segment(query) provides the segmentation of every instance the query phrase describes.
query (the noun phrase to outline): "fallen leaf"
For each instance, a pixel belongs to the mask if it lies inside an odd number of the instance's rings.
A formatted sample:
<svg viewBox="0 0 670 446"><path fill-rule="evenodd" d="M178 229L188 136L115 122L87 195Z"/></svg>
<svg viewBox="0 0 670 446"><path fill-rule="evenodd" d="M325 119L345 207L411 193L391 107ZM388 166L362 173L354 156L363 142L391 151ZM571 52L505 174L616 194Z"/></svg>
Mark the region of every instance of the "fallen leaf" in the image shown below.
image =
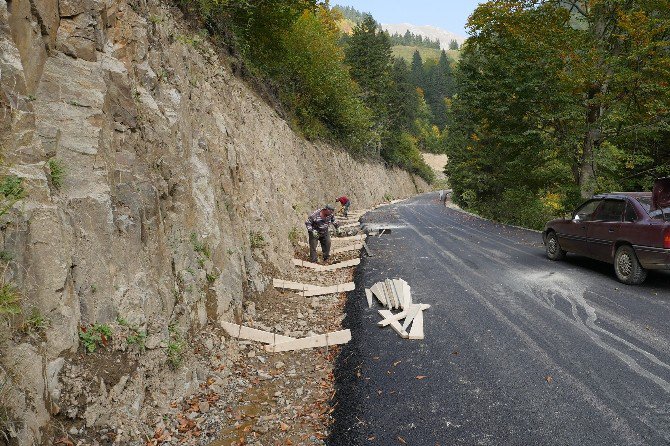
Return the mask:
<svg viewBox="0 0 670 446"><path fill-rule="evenodd" d="M459 352L458 351L454 351L453 350L452 355L459 355Z"/></svg>
<svg viewBox="0 0 670 446"><path fill-rule="evenodd" d="M398 436L397 438L399 442L403 444L407 444L403 437Z"/></svg>
<svg viewBox="0 0 670 446"><path fill-rule="evenodd" d="M289 426L285 423L282 422L280 425L280 429L283 431L287 431L289 428Z"/></svg>
<svg viewBox="0 0 670 446"><path fill-rule="evenodd" d="M394 367L401 363L402 361L403 360L399 360L393 363L393 367Z"/></svg>
<svg viewBox="0 0 670 446"><path fill-rule="evenodd" d="M419 375L417 376L416 377L417 380L422 380L428 377L423 375Z"/></svg>
<svg viewBox="0 0 670 446"><path fill-rule="evenodd" d="M550 384L553 382L553 377L551 375L547 375L545 378L546 382Z"/></svg>
<svg viewBox="0 0 670 446"><path fill-rule="evenodd" d="M375 436L371 436L367 438L369 442L370 441L374 441L376 438Z"/></svg>

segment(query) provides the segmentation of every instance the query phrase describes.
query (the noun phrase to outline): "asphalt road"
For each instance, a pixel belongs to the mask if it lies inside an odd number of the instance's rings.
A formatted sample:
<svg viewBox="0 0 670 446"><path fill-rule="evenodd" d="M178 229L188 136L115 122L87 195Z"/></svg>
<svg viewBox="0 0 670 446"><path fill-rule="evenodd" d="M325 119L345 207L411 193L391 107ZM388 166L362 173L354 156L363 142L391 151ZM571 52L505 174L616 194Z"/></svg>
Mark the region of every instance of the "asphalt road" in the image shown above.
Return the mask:
<svg viewBox="0 0 670 446"><path fill-rule="evenodd" d="M643 286L628 286L618 283L610 265L571 255L562 263L546 260L540 233L496 224L440 205L435 192L367 214L364 220L398 226L390 234L367 239L374 257L364 258L356 273L357 290L349 294L344 325L352 330L353 340L342 349L336 367L335 424L326 444L339 446L370 445L661 445L670 445L670 273L651 273ZM425 314L425 341L403 340L389 328L379 328L378 302L369 310L363 289L382 279L400 277L410 282L414 302L433 305Z"/></svg>

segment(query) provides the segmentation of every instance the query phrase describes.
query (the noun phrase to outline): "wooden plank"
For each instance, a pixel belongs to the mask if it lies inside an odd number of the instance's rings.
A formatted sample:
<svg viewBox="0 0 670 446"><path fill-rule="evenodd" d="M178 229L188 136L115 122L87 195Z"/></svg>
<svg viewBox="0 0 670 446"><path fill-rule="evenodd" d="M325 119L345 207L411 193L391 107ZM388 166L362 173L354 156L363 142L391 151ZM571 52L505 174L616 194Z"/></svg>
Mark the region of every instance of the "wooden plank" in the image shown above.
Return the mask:
<svg viewBox="0 0 670 446"><path fill-rule="evenodd" d="M273 278L273 287L276 288L295 290L302 291L313 290L323 288L323 287L316 285L306 284Z"/></svg>
<svg viewBox="0 0 670 446"><path fill-rule="evenodd" d="M380 303L384 306L387 306L387 301L383 292L382 282L379 282L374 284L371 288L371 290Z"/></svg>
<svg viewBox="0 0 670 446"><path fill-rule="evenodd" d="M349 260L341 262L323 266L319 265L321 269L321 271L332 271L343 268L355 266L360 264L360 258L356 258L356 259Z"/></svg>
<svg viewBox="0 0 670 446"><path fill-rule="evenodd" d="M407 305L411 305L413 302L411 294L411 288L407 282L403 281L403 293L406 297Z"/></svg>
<svg viewBox="0 0 670 446"><path fill-rule="evenodd" d="M411 306L410 306L406 317L402 326L403 330L407 331L407 329L415 318L417 314L421 309L420 305L413 305Z"/></svg>
<svg viewBox="0 0 670 446"><path fill-rule="evenodd" d="M399 313L393 314L389 317L382 320L377 323L378 326L383 327L390 325L392 322L401 320L405 318L406 318L408 311L404 310ZM379 314L383 317L385 316L387 310L378 310Z"/></svg>
<svg viewBox="0 0 670 446"><path fill-rule="evenodd" d="M293 262L295 266L299 266L313 269L317 271L323 271L323 266L321 265L305 261L298 259L293 259Z"/></svg>
<svg viewBox="0 0 670 446"><path fill-rule="evenodd" d="M337 345L346 343L351 340L351 333L349 329L313 336L304 338L294 339L290 341L265 346L266 351L271 352L278 352L320 347Z"/></svg>
<svg viewBox="0 0 670 446"><path fill-rule="evenodd" d="M318 289L308 290L298 292L298 294L304 297L308 297L319 296L328 294L332 294L351 291L355 289L355 282L350 282L348 283L335 285L326 287L322 287Z"/></svg>
<svg viewBox="0 0 670 446"><path fill-rule="evenodd" d="M393 309L398 309L400 306L400 302L398 297L395 292L391 279L386 279L385 282L386 290L391 299L391 304L392 302Z"/></svg>
<svg viewBox="0 0 670 446"><path fill-rule="evenodd" d="M407 310L403 310L402 312L394 314L389 318L381 321L376 324L383 327L389 325L393 321L399 321L407 318L408 314L411 310L409 309ZM411 308L415 308L418 310L426 310L430 308L430 304L413 304ZM381 311L386 311L384 310L378 310L382 315Z"/></svg>
<svg viewBox="0 0 670 446"><path fill-rule="evenodd" d="M408 338L409 334L403 330L402 331L402 327L398 321L392 321L390 324L391 328L403 338ZM379 310L380 316L381 314L384 319L389 319L393 315L390 310Z"/></svg>
<svg viewBox="0 0 670 446"><path fill-rule="evenodd" d="M331 250L331 254L336 254L343 253L351 251L359 250L363 247L364 243L356 243L356 244L343 247Z"/></svg>
<svg viewBox="0 0 670 446"><path fill-rule="evenodd" d="M367 288L365 288L365 292L368 304L368 308L371 308L372 306L373 298L373 294L371 290Z"/></svg>
<svg viewBox="0 0 670 446"><path fill-rule="evenodd" d="M400 301L400 308L403 309L409 308L407 304L405 295L403 292L402 282L398 279L394 279L393 278L392 283L394 290L398 296Z"/></svg>
<svg viewBox="0 0 670 446"><path fill-rule="evenodd" d="M271 344L294 341L295 338L280 335L273 333L231 323L227 322L221 322L222 328L232 337Z"/></svg>
<svg viewBox="0 0 670 446"><path fill-rule="evenodd" d="M331 237L331 241L337 241L335 242L346 241L364 241L367 236L364 234L360 234L358 235L342 237Z"/></svg>
<svg viewBox="0 0 670 446"><path fill-rule="evenodd" d="M359 222L354 222L352 223L348 223L340 225L338 229L343 229L352 228L357 226L361 226Z"/></svg>
<svg viewBox="0 0 670 446"><path fill-rule="evenodd" d="M424 328L423 311L419 311L413 321L411 329L409 335L409 339L414 340L420 340L424 339Z"/></svg>

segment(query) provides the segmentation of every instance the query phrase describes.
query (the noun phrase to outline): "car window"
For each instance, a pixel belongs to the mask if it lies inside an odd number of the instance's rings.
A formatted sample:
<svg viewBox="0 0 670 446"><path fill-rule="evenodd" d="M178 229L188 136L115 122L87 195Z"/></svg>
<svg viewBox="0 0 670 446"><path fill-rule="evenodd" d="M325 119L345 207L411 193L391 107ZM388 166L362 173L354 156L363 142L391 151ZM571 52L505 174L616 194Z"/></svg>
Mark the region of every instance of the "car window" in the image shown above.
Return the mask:
<svg viewBox="0 0 670 446"><path fill-rule="evenodd" d="M624 221L629 222L634 222L638 220L638 216L636 211L632 203L631 202L627 202L626 204L626 208L625 212Z"/></svg>
<svg viewBox="0 0 670 446"><path fill-rule="evenodd" d="M638 197L637 200L647 212L652 219L656 219L663 220L664 218L663 214L663 210L658 209L653 211L650 211L652 205L652 201L651 197Z"/></svg>
<svg viewBox="0 0 670 446"><path fill-rule="evenodd" d="M603 200L593 200L586 203L579 207L575 213L574 219L581 221L591 221L595 210L600 204Z"/></svg>
<svg viewBox="0 0 670 446"><path fill-rule="evenodd" d="M611 200L609 199L604 201L597 211L593 217L593 220L608 222L619 222L622 220L623 212L625 208L625 202L622 200Z"/></svg>

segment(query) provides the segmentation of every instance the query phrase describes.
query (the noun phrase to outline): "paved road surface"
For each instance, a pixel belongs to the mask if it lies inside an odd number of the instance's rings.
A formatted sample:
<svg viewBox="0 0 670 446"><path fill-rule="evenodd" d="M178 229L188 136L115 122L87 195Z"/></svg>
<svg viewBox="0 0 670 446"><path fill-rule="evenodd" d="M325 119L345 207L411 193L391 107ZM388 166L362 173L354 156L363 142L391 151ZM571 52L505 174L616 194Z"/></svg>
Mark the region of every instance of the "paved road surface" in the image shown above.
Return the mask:
<svg viewBox="0 0 670 446"><path fill-rule="evenodd" d="M358 290L350 294L344 326L353 330L353 341L344 347L337 363L336 421L328 445L390 445L670 445L670 273L651 273L644 286L631 287L617 283L611 266L571 255L562 263L545 259L540 233L495 224L439 205L435 193L372 212L366 220L400 226L390 234L368 240L374 256L363 260L356 275ZM377 328L379 306L369 309L362 289L384 278L404 277L411 284L414 302L433 305L425 314L425 341L401 340L390 328Z"/></svg>

